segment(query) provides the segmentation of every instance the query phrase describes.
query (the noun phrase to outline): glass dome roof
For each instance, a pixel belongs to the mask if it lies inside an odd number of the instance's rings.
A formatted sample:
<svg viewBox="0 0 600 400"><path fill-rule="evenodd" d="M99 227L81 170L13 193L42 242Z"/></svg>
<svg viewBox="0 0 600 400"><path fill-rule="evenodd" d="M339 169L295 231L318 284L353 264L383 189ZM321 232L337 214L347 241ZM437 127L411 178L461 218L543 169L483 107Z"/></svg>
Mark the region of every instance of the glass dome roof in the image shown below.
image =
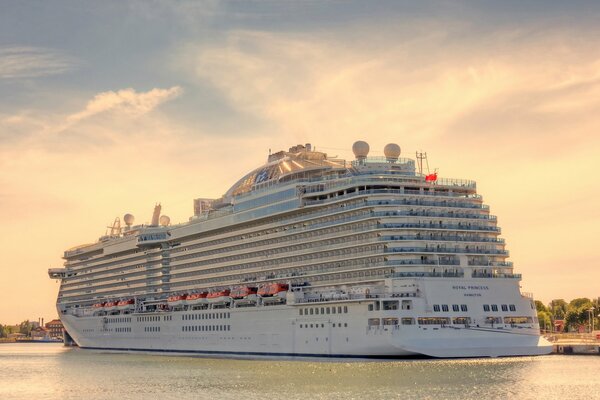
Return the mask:
<svg viewBox="0 0 600 400"><path fill-rule="evenodd" d="M269 156L268 162L264 165L250 172L233 185L226 193L223 197L230 197L250 192L258 184L270 181L283 179L281 178L299 173L307 173L306 179L312 174L316 175L322 173L324 169L346 169L345 161L336 159L328 159L327 154L320 152L312 151L310 145L305 146L299 145L291 148L288 152L284 151L280 151Z"/></svg>

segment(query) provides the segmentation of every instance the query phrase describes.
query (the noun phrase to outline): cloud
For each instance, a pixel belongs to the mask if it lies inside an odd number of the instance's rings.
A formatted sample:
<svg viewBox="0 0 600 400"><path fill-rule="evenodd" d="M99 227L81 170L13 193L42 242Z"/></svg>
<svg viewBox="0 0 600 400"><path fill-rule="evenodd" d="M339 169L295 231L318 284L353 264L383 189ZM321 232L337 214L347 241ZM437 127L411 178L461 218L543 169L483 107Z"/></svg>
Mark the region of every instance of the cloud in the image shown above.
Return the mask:
<svg viewBox="0 0 600 400"><path fill-rule="evenodd" d="M96 95L79 111L69 114L48 113L41 110L25 110L13 115L0 115L0 143L11 146L37 148L46 148L53 151L67 151L76 150L80 151L82 147L89 146L97 147L122 141L124 137L132 137L150 126L159 124L159 119L151 113L160 105L177 97L184 91L178 85L167 89L155 88L145 92L138 92L131 88L114 91L103 92ZM103 118L94 118L103 114L107 115Z"/></svg>
<svg viewBox="0 0 600 400"><path fill-rule="evenodd" d="M69 56L58 50L36 47L15 47L0 47L0 79L35 78L50 75L61 74L75 69L80 63L76 58Z"/></svg>
<svg viewBox="0 0 600 400"><path fill-rule="evenodd" d="M476 36L466 36L474 28L467 24L447 24L443 26L421 21L419 27L356 27L331 34L231 31L217 44L185 47L177 58L183 70L201 85L211 84L241 114L249 114L264 120L279 137L309 139L334 136L332 132L343 132L343 136L359 137L368 133L386 140L402 140L405 146L415 149L440 143L454 149L478 148L485 141L491 142L504 155L513 149L514 138L519 137L526 145L539 146L541 138L551 138L541 143L557 150L566 130L574 132L568 139L573 147L584 145L599 127L594 111L600 104L599 76L598 71L600 54L586 37L572 35L568 28L560 27L550 31L539 27L484 31ZM551 152L537 152L534 157L550 156Z"/></svg>
<svg viewBox="0 0 600 400"><path fill-rule="evenodd" d="M70 115L66 118L67 122L71 124L101 113L109 111L119 111L132 116L139 116L150 112L160 104L175 98L183 92L180 86L176 86L166 89L155 88L147 92L136 92L133 88L124 89L117 91L109 91L100 93L87 103L86 107L81 111Z"/></svg>

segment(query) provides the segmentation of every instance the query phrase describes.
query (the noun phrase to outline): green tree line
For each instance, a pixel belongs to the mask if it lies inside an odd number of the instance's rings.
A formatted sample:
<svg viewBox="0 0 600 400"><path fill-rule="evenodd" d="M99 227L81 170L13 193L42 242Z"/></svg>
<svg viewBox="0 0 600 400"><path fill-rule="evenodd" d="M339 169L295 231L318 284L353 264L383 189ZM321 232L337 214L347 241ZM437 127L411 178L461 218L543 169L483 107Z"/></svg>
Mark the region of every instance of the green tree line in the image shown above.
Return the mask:
<svg viewBox="0 0 600 400"><path fill-rule="evenodd" d="M0 338L6 338L9 334L14 333L21 333L30 336L31 332L33 328L33 323L28 320L26 320L15 326L13 326L0 324Z"/></svg>
<svg viewBox="0 0 600 400"><path fill-rule="evenodd" d="M556 320L564 320L564 329L568 332L576 332L582 326L589 330L590 322L590 316L593 323L593 330L599 329L600 320L596 317L600 312L598 299L592 300L585 298L575 298L568 303L563 299L556 299L551 301L548 305L544 305L541 301L535 301L540 328L547 330L551 330ZM590 315L591 308L593 310Z"/></svg>

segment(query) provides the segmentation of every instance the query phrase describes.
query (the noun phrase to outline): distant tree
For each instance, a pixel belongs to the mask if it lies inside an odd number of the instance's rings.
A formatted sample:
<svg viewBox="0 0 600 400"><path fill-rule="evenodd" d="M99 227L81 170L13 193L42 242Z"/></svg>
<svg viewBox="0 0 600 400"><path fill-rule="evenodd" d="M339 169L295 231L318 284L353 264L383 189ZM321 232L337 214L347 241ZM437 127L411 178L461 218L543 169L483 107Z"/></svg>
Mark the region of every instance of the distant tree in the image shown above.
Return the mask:
<svg viewBox="0 0 600 400"><path fill-rule="evenodd" d="M541 312L548 312L548 308L540 301L539 300L535 300L536 309L538 313Z"/></svg>
<svg viewBox="0 0 600 400"><path fill-rule="evenodd" d="M6 336L7 338L6 327L1 324L0 325L0 338L6 338Z"/></svg>
<svg viewBox="0 0 600 400"><path fill-rule="evenodd" d="M580 308L583 306L587 306L589 310L589 308L593 305L590 299L586 298L578 298L571 300L569 303L569 307L575 309Z"/></svg>
<svg viewBox="0 0 600 400"><path fill-rule="evenodd" d="M573 300L569 303L567 312L565 318L565 323L569 330L569 331L576 330L581 326L587 326L589 319L589 310L593 307L593 303L589 299L585 298L578 298Z"/></svg>
<svg viewBox="0 0 600 400"><path fill-rule="evenodd" d="M552 328L552 320L550 312L546 311L539 311L537 312L540 329L547 330L551 330Z"/></svg>
<svg viewBox="0 0 600 400"><path fill-rule="evenodd" d="M552 300L548 307L551 314L553 320L564 320L566 316L568 309L568 304L565 300L561 299Z"/></svg>
<svg viewBox="0 0 600 400"><path fill-rule="evenodd" d="M24 335L30 336L31 330L33 329L33 325L29 320L25 320L19 324L19 333L26 334Z"/></svg>

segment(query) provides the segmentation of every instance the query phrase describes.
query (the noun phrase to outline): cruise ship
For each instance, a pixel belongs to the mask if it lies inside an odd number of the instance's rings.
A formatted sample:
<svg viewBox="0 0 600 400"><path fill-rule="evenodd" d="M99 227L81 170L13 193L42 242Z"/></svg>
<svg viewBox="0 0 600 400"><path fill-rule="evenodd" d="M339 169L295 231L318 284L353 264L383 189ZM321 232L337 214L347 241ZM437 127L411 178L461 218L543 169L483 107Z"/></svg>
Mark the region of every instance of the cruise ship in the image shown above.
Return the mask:
<svg viewBox="0 0 600 400"><path fill-rule="evenodd" d="M64 267L49 269L49 277L61 281L56 307L66 330L66 339L85 349L238 358L288 357L375 358L426 357L452 358L539 355L551 352L551 345L541 336L532 295L520 291L521 275L514 272L497 220L477 192L474 181L445 178L422 168L426 155L418 152L415 159L401 158L398 144L385 145L383 157L369 157L369 144L359 140L351 146L356 159L349 161L327 155L308 144L292 146L288 151L269 152L267 163L245 175L219 199L194 199L194 214L186 223L172 224L157 204L150 224L135 226L132 214L116 219L109 232L95 243L77 246L64 252Z"/></svg>

